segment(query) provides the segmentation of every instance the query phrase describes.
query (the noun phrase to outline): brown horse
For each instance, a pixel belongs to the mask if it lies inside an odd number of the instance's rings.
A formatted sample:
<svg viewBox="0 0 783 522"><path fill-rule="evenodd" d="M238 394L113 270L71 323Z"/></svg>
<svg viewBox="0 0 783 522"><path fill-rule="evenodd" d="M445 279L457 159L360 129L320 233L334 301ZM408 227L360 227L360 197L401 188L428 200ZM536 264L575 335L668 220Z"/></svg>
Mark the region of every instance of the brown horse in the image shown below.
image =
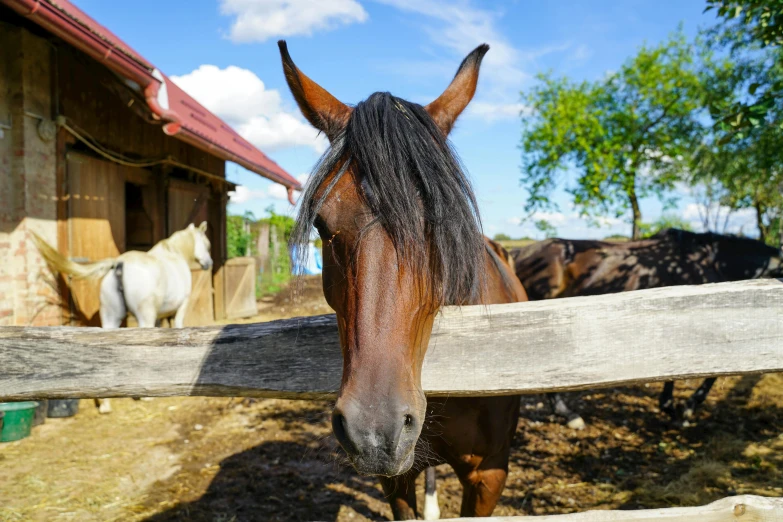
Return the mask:
<svg viewBox="0 0 783 522"><path fill-rule="evenodd" d="M512 250L516 273L531 300L606 294L649 288L722 282L767 277L780 277L783 272L780 251L752 239L708 233L701 234L675 229L665 229L649 239L623 243L583 240L550 239L522 248ZM567 419L569 426L578 428L584 425L581 417L566 406L559 394L549 394L548 398L555 413ZM682 414L685 419L691 418L696 407L703 402L716 379L710 377L688 400ZM659 399L661 408L674 419L676 412L673 401L673 382L667 382Z"/></svg>
<svg viewBox="0 0 783 522"><path fill-rule="evenodd" d="M447 141L448 133L475 93L480 64L489 47L483 44L466 57L446 91L428 106L421 106L385 93L376 93L352 108L341 102L297 69L283 41L279 42L286 80L304 116L330 139L330 147L316 167L305 190L292 242L301 246L309 239L314 226L323 241L323 286L325 298L336 313L343 356L343 375L332 419L334 435L359 473L379 476L396 520L416 517L417 512L414 481L424 467L447 461L455 470L464 488L461 512L463 516L485 516L491 514L505 485L511 442L519 416L519 397L426 399L421 386L421 369L436 312L443 306L518 302L527 298L510 265L484 240L471 186Z"/></svg>

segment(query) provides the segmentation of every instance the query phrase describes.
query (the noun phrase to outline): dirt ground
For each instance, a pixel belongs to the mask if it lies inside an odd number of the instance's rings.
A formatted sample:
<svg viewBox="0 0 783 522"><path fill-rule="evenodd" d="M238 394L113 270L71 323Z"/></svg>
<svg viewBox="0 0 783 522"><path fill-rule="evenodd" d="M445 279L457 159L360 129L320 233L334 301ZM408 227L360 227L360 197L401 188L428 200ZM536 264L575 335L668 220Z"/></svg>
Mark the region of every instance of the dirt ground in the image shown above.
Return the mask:
<svg viewBox="0 0 783 522"><path fill-rule="evenodd" d="M90 401L82 401L80 414L70 419L50 419L25 440L0 445L0 521L204 521L214 522L326 520L353 521L388 519L391 513L376 482L341 464L340 451L330 433L329 403L211 398L167 398L144 402L123 399L113 400L114 413L100 416ZM656 409L660 384L570 394L567 399L581 411L589 425L583 432L570 430L551 417L541 396L525 396L511 461L510 477L495 515L566 513L591 509L633 509L703 504L733 494L783 495L783 375L768 375L761 377L728 378L719 380L694 424L686 428L674 428ZM301 301L294 305L286 294L259 304L260 314L253 321L329 312L316 279L305 284ZM457 516L461 488L448 466L438 467L438 487L443 518ZM684 399L699 383L695 381L677 386L677 398Z"/></svg>

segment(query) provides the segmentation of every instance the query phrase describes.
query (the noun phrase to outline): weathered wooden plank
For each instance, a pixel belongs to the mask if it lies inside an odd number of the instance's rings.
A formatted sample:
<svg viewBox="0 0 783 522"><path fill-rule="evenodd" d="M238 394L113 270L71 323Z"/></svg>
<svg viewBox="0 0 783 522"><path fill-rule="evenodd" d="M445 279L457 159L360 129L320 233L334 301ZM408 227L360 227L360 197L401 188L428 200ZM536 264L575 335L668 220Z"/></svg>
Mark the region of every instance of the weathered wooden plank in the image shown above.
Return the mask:
<svg viewBox="0 0 783 522"><path fill-rule="evenodd" d="M474 518L470 519L460 518L454 521L509 522L780 522L783 518L783 499L745 495L725 498L706 506L698 507L674 508L627 511L590 511L574 514L527 517L529 516Z"/></svg>
<svg viewBox="0 0 783 522"><path fill-rule="evenodd" d="M783 371L783 283L775 279L737 283L665 288L602 296L444 310L437 320L425 363L422 385L430 395L491 395L579 389L676 378ZM127 329L111 331L83 328L0 327L0 399L11 400L34 398L194 395L316 398L330 395L337 389L342 365L334 316L321 316L247 325L178 329Z"/></svg>

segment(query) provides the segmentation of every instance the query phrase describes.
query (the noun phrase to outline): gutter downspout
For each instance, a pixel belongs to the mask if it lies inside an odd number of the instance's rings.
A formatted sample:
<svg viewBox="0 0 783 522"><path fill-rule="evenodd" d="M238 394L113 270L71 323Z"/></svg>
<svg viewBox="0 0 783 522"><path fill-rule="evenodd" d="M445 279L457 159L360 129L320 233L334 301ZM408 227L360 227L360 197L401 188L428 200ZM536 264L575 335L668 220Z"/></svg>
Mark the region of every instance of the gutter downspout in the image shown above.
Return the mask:
<svg viewBox="0 0 783 522"><path fill-rule="evenodd" d="M179 115L176 112L169 109L167 91L165 79L158 69L154 69L152 75L157 81L150 82L144 89L144 96L149 107L153 113L154 117L168 122L163 125L163 130L166 135L172 136L178 133L181 129L181 123Z"/></svg>

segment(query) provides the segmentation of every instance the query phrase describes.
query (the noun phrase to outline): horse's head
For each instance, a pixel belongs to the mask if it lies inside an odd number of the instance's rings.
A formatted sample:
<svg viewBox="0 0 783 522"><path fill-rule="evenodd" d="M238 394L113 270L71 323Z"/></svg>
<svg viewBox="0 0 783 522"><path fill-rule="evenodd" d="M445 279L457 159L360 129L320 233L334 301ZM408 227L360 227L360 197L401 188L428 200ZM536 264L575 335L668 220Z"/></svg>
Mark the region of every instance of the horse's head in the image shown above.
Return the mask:
<svg viewBox="0 0 783 522"><path fill-rule="evenodd" d="M213 262L210 253L211 244L206 234L207 226L207 222L203 221L197 228L191 223L187 229L193 239L193 259L199 264L203 270L208 270L212 268Z"/></svg>
<svg viewBox="0 0 783 522"><path fill-rule="evenodd" d="M284 41L280 43L284 72L291 91L306 119L329 138L331 145L314 171L305 190L292 243L305 245L314 226L323 241L323 287L326 300L336 312L343 355L343 377L332 419L334 433L359 472L390 476L405 472L413 465L415 449L424 422L426 403L419 378L436 311L443 305L476 302L483 279L484 248L473 190L445 137L475 92L480 63L489 46L479 46L462 63L452 83L440 97L425 107L384 93L376 93L352 108L342 103L300 71L292 61Z"/></svg>
<svg viewBox="0 0 783 522"><path fill-rule="evenodd" d="M748 279L772 277L783 277L783 267L780 250L769 246L760 241L748 238L715 234L706 234L711 238L714 255L714 261L716 269L721 276L722 280L729 281L735 281Z"/></svg>

